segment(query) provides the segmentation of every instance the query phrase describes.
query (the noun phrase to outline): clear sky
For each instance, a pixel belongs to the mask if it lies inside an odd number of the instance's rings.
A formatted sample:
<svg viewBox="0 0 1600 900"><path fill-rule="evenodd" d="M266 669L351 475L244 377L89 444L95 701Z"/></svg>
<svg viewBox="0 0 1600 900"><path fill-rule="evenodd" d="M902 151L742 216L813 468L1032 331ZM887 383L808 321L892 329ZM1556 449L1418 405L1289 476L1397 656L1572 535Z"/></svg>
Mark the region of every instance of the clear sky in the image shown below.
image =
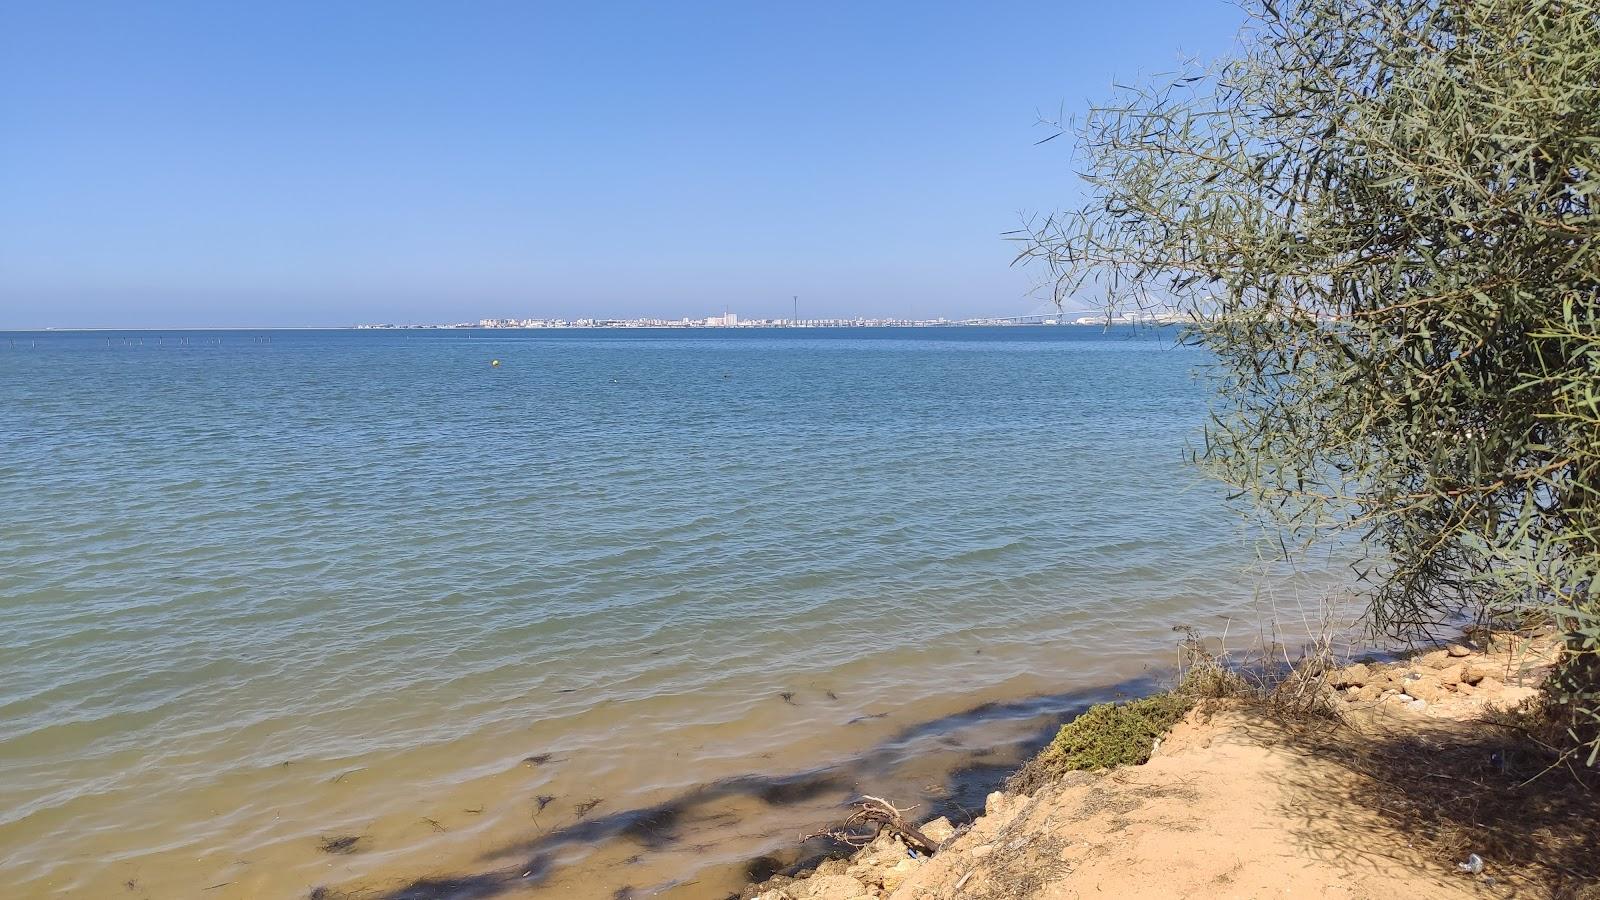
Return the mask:
<svg viewBox="0 0 1600 900"><path fill-rule="evenodd" d="M0 328L71 326L340 325L366 321L439 322L494 316L707 315L728 306L745 317L786 316L796 293L804 316L1025 314L1044 308L1000 236L1025 213L1066 205L1077 191L1064 140L1041 145L1037 117L1108 96L1113 80L1170 70L1182 53L1211 57L1230 45L1241 16L1226 0L1056 0L1052 2L375 2L149 3L0 0Z"/></svg>

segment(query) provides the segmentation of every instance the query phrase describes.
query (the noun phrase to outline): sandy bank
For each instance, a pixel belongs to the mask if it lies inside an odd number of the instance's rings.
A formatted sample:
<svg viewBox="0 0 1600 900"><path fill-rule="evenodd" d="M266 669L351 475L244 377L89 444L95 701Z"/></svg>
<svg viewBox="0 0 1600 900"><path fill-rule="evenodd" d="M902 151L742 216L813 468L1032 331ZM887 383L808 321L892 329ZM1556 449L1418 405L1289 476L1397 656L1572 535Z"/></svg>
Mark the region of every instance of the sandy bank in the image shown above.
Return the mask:
<svg viewBox="0 0 1600 900"><path fill-rule="evenodd" d="M922 829L942 846L931 858L919 858L886 834L850 859L828 861L800 880L780 876L744 891L745 900L898 900L1113 897L1600 897L1600 804L1592 791L1575 791L1560 772L1523 784L1539 771L1518 752L1505 727L1488 721L1533 695L1550 662L1549 650L1506 643L1494 655L1454 647L1396 664L1361 664L1332 675L1345 713L1343 724L1279 722L1238 701L1213 701L1196 708L1162 741L1148 764L1106 771L1073 773L1028 795L991 793L983 816L959 830L938 819Z"/></svg>

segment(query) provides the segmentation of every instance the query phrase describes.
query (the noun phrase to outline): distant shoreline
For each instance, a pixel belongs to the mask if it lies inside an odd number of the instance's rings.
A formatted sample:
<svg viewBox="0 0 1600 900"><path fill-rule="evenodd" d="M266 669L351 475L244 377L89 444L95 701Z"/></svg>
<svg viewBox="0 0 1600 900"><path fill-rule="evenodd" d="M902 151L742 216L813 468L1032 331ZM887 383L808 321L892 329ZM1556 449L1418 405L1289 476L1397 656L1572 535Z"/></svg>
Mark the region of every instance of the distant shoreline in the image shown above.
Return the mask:
<svg viewBox="0 0 1600 900"><path fill-rule="evenodd" d="M845 330L866 328L931 330L969 328L1103 328L1109 326L1163 326L1177 323L1162 321L1101 321L1092 322L1076 321L1055 323L973 322L953 322L941 324L878 323L840 323L809 325L741 325L733 326L620 324L616 325L511 326L447 325L395 325L183 326L88 326L21 328L0 328L0 334L59 334L116 332L243 332L280 331L292 332L325 331L616 331L621 330L680 331L754 331Z"/></svg>

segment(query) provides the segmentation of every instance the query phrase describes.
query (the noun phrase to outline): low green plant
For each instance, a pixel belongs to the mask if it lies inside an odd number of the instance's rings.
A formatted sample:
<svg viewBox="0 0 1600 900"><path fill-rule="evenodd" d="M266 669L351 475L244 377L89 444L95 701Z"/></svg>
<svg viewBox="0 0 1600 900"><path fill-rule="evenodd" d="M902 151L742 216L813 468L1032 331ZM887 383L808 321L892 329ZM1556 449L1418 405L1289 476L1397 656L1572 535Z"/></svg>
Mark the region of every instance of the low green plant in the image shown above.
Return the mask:
<svg viewBox="0 0 1600 900"><path fill-rule="evenodd" d="M1150 759L1156 739L1163 737L1194 705L1194 697L1178 692L1166 692L1121 704L1107 703L1095 705L1065 725L1047 747L1015 773L1006 785L1009 791L1027 793L1070 772L1142 764Z"/></svg>

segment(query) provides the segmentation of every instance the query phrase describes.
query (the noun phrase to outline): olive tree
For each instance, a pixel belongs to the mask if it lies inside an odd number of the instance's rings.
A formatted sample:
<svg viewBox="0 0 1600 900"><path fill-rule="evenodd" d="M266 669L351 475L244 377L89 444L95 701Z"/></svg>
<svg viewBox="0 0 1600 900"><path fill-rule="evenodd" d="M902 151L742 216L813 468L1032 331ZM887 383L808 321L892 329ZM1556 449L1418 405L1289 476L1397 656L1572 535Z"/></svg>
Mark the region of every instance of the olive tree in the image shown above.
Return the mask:
<svg viewBox="0 0 1600 900"><path fill-rule="evenodd" d="M1593 766L1600 751L1600 613L1592 587L1600 562L1600 99L1600 0L1251 0L1236 52L1224 60L1131 87L1062 129L1076 138L1076 162L1088 184L1083 203L1019 231L1020 259L1046 266L1057 297L1099 302L1109 312L1169 313L1187 320L1187 339L1212 351L1217 394L1199 459L1297 547L1352 534L1365 551L1357 565L1373 628L1404 638L1428 633L1462 616L1509 610L1548 612L1568 636L1566 659L1550 695L1574 751Z"/></svg>

